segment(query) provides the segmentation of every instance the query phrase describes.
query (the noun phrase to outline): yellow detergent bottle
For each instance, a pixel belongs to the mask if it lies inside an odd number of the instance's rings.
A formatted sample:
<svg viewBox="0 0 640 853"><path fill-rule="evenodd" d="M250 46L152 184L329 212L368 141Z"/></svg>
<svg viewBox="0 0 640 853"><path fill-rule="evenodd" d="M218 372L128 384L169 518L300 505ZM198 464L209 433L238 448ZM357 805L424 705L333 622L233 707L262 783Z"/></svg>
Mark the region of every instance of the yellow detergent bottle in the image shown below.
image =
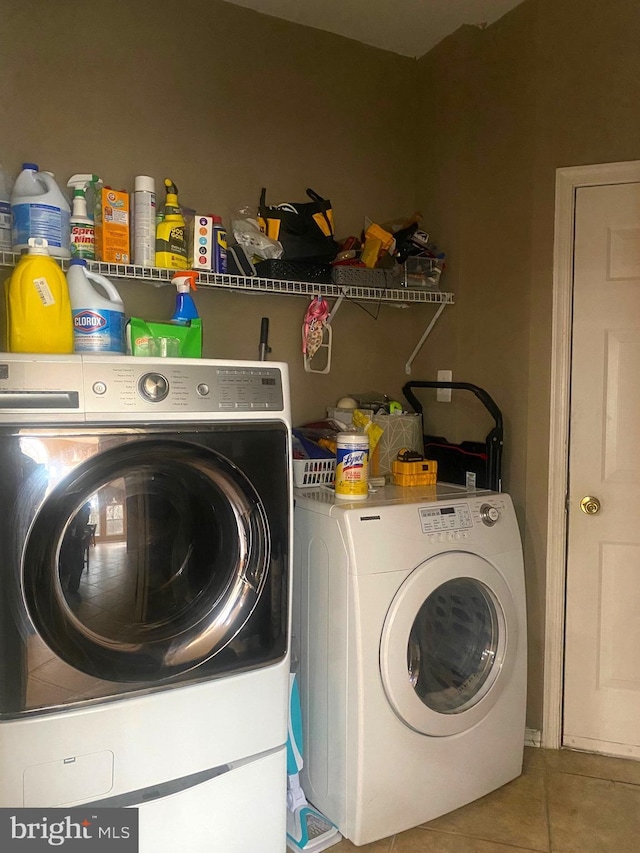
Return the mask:
<svg viewBox="0 0 640 853"><path fill-rule="evenodd" d="M46 238L28 238L28 252L22 255L6 286L7 332L7 348L9 352L66 354L74 351L72 312L66 278L61 268L49 254Z"/></svg>
<svg viewBox="0 0 640 853"><path fill-rule="evenodd" d="M156 230L156 242L155 263L157 267L183 270L188 268L188 257L185 221L177 197L178 190L175 184L169 179L165 179L166 199Z"/></svg>

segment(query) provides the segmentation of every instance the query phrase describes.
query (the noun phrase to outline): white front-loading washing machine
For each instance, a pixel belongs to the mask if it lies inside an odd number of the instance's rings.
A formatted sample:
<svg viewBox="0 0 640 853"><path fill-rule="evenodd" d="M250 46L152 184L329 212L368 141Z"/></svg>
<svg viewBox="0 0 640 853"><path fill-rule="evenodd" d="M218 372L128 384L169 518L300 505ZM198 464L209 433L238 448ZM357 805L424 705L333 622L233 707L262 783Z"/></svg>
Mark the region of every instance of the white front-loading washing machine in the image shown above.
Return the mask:
<svg viewBox="0 0 640 853"><path fill-rule="evenodd" d="M358 846L422 824L484 795L517 777L522 771L526 691L526 610L521 540L510 496L493 492L470 492L452 484L419 488L386 486L359 503L341 500L326 489L296 490L294 517L293 650L299 666L305 750L303 782L308 799Z"/></svg>
<svg viewBox="0 0 640 853"><path fill-rule="evenodd" d="M287 717L289 689L289 599L292 526L289 389L287 364L189 359L156 359L94 355L0 354L0 807L11 808L131 807L139 810L140 853L281 852L285 846Z"/></svg>

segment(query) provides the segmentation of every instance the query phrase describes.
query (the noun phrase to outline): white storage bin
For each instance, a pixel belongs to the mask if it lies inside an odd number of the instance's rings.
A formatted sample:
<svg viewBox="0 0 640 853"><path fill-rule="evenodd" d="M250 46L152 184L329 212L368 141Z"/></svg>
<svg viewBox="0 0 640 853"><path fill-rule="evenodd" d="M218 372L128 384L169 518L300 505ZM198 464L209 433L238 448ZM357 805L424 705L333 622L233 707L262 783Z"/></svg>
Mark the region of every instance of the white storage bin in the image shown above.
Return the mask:
<svg viewBox="0 0 640 853"><path fill-rule="evenodd" d="M335 478L335 459L327 458L323 459L306 459L304 460L294 459L293 464L294 486L300 488L332 483Z"/></svg>

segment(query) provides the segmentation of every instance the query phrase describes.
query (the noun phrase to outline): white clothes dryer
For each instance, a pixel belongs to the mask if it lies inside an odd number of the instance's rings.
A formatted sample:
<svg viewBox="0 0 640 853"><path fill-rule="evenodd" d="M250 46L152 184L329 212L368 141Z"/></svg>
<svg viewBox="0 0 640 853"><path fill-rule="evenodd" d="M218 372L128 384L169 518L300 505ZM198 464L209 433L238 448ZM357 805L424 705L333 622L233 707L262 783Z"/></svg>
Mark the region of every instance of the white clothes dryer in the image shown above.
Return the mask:
<svg viewBox="0 0 640 853"><path fill-rule="evenodd" d="M451 484L419 488L388 486L357 503L340 500L325 488L296 491L294 517L293 650L299 661L305 756L303 784L308 799L358 846L424 823L486 794L518 776L522 770L526 690L526 620L524 575L520 535L510 496L497 492L470 492Z"/></svg>

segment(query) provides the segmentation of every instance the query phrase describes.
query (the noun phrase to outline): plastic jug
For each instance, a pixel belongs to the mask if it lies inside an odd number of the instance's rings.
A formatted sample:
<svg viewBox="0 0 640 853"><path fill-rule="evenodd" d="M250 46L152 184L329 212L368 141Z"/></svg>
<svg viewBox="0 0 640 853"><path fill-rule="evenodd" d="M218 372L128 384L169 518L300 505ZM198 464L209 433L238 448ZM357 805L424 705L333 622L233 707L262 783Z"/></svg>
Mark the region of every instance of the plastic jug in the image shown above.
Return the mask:
<svg viewBox="0 0 640 853"><path fill-rule="evenodd" d="M32 163L25 163L14 184L11 196L11 206L13 217L13 251L20 251L28 246L29 238L44 238L47 242L50 255L63 258L70 258L70 205L67 198L58 186L52 173L44 171L40 172L37 165Z"/></svg>
<svg viewBox="0 0 640 853"><path fill-rule="evenodd" d="M89 271L85 259L75 258L71 261L67 275L67 280L72 310L74 347L75 353L87 353L116 354L125 352L125 320L124 305L116 288L110 280L99 274Z"/></svg>
<svg viewBox="0 0 640 853"><path fill-rule="evenodd" d="M10 202L12 181L0 162L0 252L12 252L12 216Z"/></svg>
<svg viewBox="0 0 640 853"><path fill-rule="evenodd" d="M28 252L21 257L7 284L7 348L9 352L42 353L57 353L64 354L73 352L73 328L70 301L66 278L58 263L49 256L46 239L30 238Z"/></svg>

